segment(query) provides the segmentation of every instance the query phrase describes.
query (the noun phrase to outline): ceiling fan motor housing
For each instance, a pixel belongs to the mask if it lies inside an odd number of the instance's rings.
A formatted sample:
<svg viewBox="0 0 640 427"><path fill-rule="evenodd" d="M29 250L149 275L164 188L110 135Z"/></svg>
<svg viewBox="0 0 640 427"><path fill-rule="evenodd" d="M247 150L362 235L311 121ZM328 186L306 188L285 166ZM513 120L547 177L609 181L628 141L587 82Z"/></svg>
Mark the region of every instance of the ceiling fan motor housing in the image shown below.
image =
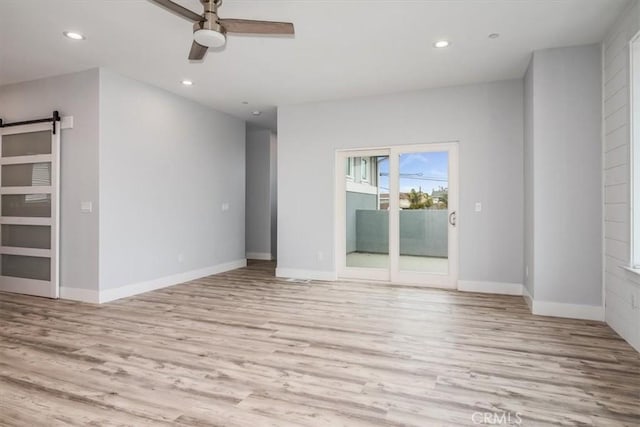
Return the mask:
<svg viewBox="0 0 640 427"><path fill-rule="evenodd" d="M215 21L205 21L203 22L198 22L194 24L194 40L200 45L214 48L224 46L226 42L226 30L219 24Z"/></svg>
<svg viewBox="0 0 640 427"><path fill-rule="evenodd" d="M199 22L194 23L194 40L200 45L214 48L224 46L226 42L226 30L218 23L217 8L223 2L220 0L201 0L204 6L204 12L203 16L204 20Z"/></svg>

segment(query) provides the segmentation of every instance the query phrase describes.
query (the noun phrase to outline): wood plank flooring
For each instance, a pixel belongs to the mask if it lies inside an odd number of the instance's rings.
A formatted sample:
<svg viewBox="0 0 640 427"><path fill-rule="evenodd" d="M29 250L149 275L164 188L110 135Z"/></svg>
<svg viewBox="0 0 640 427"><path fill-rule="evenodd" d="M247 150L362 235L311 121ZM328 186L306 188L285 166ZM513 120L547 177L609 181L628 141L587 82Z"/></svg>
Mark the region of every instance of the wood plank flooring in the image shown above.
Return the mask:
<svg viewBox="0 0 640 427"><path fill-rule="evenodd" d="M486 295L358 282L324 282L296 283L274 278L272 263L254 262L249 267L99 306L0 293L0 424L21 426L62 425L294 426L335 426L544 425L640 426L640 355L603 323L532 316L520 297Z"/></svg>

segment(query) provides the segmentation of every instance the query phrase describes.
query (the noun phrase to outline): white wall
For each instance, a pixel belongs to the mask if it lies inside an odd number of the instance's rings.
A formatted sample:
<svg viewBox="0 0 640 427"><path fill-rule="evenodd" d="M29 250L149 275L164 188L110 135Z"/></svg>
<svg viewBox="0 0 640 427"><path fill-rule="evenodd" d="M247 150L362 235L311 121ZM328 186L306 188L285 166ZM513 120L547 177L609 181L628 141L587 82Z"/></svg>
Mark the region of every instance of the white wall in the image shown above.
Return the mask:
<svg viewBox="0 0 640 427"><path fill-rule="evenodd" d="M185 277L180 275L244 260L245 194L245 122L159 89L100 69L100 290L105 290L143 283L166 277ZM229 205L228 211L221 210L224 203Z"/></svg>
<svg viewBox="0 0 640 427"><path fill-rule="evenodd" d="M527 154L527 165L532 162L533 211L528 207L527 215L533 213L533 225L525 230L533 232L532 248L534 265L529 267L530 277L528 288L533 285L535 302L568 304L567 311L574 306L592 307L593 314L585 316L591 318L602 318L602 262L601 157L601 73L599 44L535 51L527 77L532 79L533 124L525 126ZM529 200L530 194L525 194L525 200ZM526 175L531 171L525 166Z"/></svg>
<svg viewBox="0 0 640 427"><path fill-rule="evenodd" d="M271 181L270 173L272 160L271 155L271 131L267 129L260 129L248 128L246 138L246 248L247 258L254 259L271 259Z"/></svg>
<svg viewBox="0 0 640 427"><path fill-rule="evenodd" d="M61 134L61 225L60 282L63 298L69 288L98 291L98 156L98 68L87 71L0 87L0 117L6 122L20 121L37 118L50 117L53 110L59 110L61 114L75 117L73 129L63 130ZM94 211L90 214L80 213L80 201L93 201Z"/></svg>
<svg viewBox="0 0 640 427"><path fill-rule="evenodd" d="M606 321L623 337L640 351L640 309L632 307L632 294L640 302L640 276L620 268L630 263L630 156L629 99L630 95L629 80L629 60L628 43L640 28L640 8L638 1L634 0L612 28L604 40L602 50L603 65L604 185L604 228Z"/></svg>
<svg viewBox="0 0 640 427"><path fill-rule="evenodd" d="M460 211L458 217L460 232L460 279L465 280L522 283L523 225L523 90L522 79L482 84L434 89L394 95L281 107L278 113L278 268L280 272L296 270L296 274L329 279L335 275L334 248L334 192L335 150L344 148L373 147L460 140ZM475 214L473 205L477 201L483 202L483 211Z"/></svg>

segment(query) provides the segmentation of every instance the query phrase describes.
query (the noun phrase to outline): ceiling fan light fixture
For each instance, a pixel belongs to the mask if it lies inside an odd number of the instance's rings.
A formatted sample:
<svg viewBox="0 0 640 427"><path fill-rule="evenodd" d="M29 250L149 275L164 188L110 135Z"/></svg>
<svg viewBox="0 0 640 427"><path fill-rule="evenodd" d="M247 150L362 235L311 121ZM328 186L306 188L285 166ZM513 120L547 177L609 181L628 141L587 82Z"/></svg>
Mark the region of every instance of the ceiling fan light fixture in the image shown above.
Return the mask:
<svg viewBox="0 0 640 427"><path fill-rule="evenodd" d="M224 46L226 43L226 37L223 33L209 29L199 29L194 32L194 40L200 45L212 48L216 48Z"/></svg>

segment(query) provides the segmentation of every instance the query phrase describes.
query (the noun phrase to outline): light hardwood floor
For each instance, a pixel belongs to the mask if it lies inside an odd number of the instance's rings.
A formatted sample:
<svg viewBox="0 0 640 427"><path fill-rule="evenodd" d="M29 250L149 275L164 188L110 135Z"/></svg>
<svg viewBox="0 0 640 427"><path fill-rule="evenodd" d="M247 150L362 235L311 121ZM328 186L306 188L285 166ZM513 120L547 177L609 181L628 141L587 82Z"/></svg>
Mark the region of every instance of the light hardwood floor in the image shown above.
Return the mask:
<svg viewBox="0 0 640 427"><path fill-rule="evenodd" d="M474 421L509 421L527 426L555 425L640 426L640 355L603 323L532 316L520 297L486 295L364 283L295 283L273 278L273 264L258 261L246 268L99 306L0 293L0 425L90 425L341 426L395 426L474 425Z"/></svg>

